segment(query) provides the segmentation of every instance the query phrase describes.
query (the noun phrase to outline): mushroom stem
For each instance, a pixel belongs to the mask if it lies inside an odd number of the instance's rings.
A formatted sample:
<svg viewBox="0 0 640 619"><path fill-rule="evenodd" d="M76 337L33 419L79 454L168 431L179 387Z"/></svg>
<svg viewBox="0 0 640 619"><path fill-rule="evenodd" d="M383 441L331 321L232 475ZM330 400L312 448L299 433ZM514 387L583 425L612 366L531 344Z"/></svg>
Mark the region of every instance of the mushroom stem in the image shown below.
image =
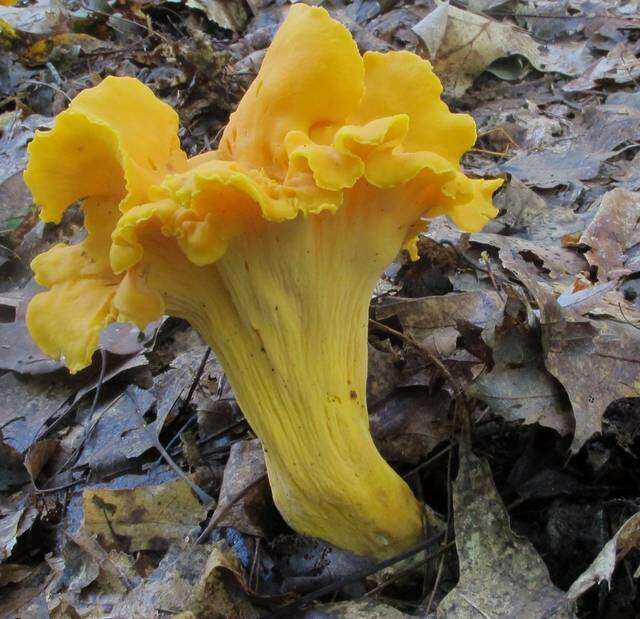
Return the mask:
<svg viewBox="0 0 640 619"><path fill-rule="evenodd" d="M265 223L232 242L224 256L211 266L196 267L178 252L167 252L166 239L144 240L150 283L162 289L168 312L189 319L217 355L226 372L244 414L263 445L275 504L292 528L361 554L382 558L415 545L422 535L421 507L406 484L380 456L370 435L366 399L368 306L377 277L404 239L409 224L398 225L398 209L379 204L347 204L337 211L277 224ZM164 273L169 266L178 276L153 282L154 272ZM379 208L379 216L372 226L371 209ZM353 231L360 217L363 229Z"/></svg>

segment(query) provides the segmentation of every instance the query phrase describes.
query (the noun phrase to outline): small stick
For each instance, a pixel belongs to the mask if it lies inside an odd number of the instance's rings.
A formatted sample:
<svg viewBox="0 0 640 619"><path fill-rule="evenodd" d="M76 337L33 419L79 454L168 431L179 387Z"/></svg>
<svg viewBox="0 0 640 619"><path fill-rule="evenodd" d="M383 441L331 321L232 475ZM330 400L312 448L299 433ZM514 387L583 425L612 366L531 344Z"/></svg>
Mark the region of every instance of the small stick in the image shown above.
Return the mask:
<svg viewBox="0 0 640 619"><path fill-rule="evenodd" d="M274 619L278 617L291 617L293 612L307 605L318 598L328 594L336 592L348 585L355 583L416 554L438 541L444 536L444 532L440 532L409 550L377 563L370 568L364 569L358 572L339 579L327 585L309 593L303 596L296 601L280 608L262 619Z"/></svg>
<svg viewBox="0 0 640 619"><path fill-rule="evenodd" d="M201 544L205 542L211 532L218 522L224 518L236 502L237 502L242 498L254 487L267 478L267 474L263 474L254 480L233 496L231 500L223 507L217 515L214 512L206 527L196 540L195 544Z"/></svg>

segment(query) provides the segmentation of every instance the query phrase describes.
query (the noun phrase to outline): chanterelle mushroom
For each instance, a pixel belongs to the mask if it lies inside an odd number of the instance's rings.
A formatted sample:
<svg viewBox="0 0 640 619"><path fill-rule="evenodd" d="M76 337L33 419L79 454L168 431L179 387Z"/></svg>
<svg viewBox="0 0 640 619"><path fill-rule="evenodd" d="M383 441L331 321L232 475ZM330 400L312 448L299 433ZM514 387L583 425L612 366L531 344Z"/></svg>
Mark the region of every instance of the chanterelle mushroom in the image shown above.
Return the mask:
<svg viewBox="0 0 640 619"><path fill-rule="evenodd" d="M408 52L360 54L348 31L322 8L294 5L267 53L259 73L228 123L218 150L188 160L178 144L178 116L134 78L110 78L78 95L48 133L38 133L29 148L30 159L25 177L45 221L58 222L67 206L82 198L88 237L76 246L58 245L32 261L37 281L50 289L33 298L26 318L34 339L49 356L62 358L73 373L90 364L102 328L111 321L132 321L141 327L165 313L188 320L215 351L228 376L242 410L263 444L275 503L292 528L361 554L381 557L406 549L422 537L421 508L406 484L379 455L370 436L365 398L368 302L379 275L403 245L411 249L423 218L445 213L461 228L475 232L495 213L490 198L501 181L470 180L460 171L459 158L476 140L472 117L451 113L440 99L441 87L428 62Z"/></svg>

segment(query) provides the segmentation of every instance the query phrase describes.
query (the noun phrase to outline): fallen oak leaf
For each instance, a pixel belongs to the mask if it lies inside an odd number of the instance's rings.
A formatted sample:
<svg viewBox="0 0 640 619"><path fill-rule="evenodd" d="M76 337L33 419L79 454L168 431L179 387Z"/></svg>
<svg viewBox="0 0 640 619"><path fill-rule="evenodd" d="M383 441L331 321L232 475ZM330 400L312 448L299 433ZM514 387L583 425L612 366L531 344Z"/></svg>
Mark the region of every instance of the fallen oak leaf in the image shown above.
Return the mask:
<svg viewBox="0 0 640 619"><path fill-rule="evenodd" d="M575 424L574 438L571 447L572 453L577 453L587 440L602 430L602 419L610 403L618 399L637 396L640 392L640 331L633 324L602 320L589 320L560 305L551 292L531 275L526 264L517 268L519 277L539 307L546 368L563 386L571 402ZM513 255L514 263L523 258Z"/></svg>
<svg viewBox="0 0 640 619"><path fill-rule="evenodd" d="M525 57L533 67L540 71L554 71L570 75L578 75L587 65L585 44L580 43L560 46L540 45L525 31L513 25L496 21L439 1L436 8L411 28L425 44L436 72L442 80L446 91L453 96L462 96L477 77L497 60L516 56ZM498 77L514 79L522 76L526 70L525 66L505 67L504 63L494 69Z"/></svg>
<svg viewBox="0 0 640 619"><path fill-rule="evenodd" d="M571 600L577 599L592 586L604 582L610 584L612 575L616 565L629 551L640 546L640 513L636 513L623 524L614 536L604 547L585 572L580 575L574 582L567 593L567 598ZM639 575L636 571L635 577Z"/></svg>
<svg viewBox="0 0 640 619"><path fill-rule="evenodd" d="M631 270L626 266L627 258L625 251L640 242L640 230L637 225L640 220L640 192L631 192L621 188L617 188L608 192L603 196L595 217L580 238L580 243L591 247L585 256L589 263L598 268L598 279L602 281L617 279L621 276L629 274Z"/></svg>

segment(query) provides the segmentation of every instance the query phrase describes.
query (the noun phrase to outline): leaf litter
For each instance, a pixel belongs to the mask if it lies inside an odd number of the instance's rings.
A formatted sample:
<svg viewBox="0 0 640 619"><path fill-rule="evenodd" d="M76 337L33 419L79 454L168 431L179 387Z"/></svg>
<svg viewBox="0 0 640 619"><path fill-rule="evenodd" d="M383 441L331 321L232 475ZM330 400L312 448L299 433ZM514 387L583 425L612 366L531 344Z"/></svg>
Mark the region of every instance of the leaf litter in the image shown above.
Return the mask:
<svg viewBox="0 0 640 619"><path fill-rule="evenodd" d="M180 139L191 154L210 148L255 73L288 4L271 0L74 3L46 1L0 5L0 188L0 496L0 612L1 616L228 617L289 616L372 617L544 617L638 616L640 604L636 581L639 559L640 407L639 66L640 12L637 1L397 1L321 2L352 30L361 50L411 49L431 60L444 83L446 100L454 109L474 114L480 141L465 158L466 169L478 175L502 175L507 183L495 200L501 215L479 234L463 235L441 219L432 222L420 245L420 261L410 264L402 255L381 281L371 309L368 392L371 429L378 448L433 511L425 544L407 555L378 565L290 531L271 501L260 444L247 425L217 360L187 325L171 318L144 332L117 324L104 336L92 367L73 378L34 348L24 325L24 308L35 290L28 265L32 257L56 241L74 242L82 219L72 210L58 227L35 222L36 210L21 180L27 145L35 128L46 127L76 93L108 74L137 76L177 109L185 129ZM467 434L459 406L463 397L472 428Z"/></svg>

